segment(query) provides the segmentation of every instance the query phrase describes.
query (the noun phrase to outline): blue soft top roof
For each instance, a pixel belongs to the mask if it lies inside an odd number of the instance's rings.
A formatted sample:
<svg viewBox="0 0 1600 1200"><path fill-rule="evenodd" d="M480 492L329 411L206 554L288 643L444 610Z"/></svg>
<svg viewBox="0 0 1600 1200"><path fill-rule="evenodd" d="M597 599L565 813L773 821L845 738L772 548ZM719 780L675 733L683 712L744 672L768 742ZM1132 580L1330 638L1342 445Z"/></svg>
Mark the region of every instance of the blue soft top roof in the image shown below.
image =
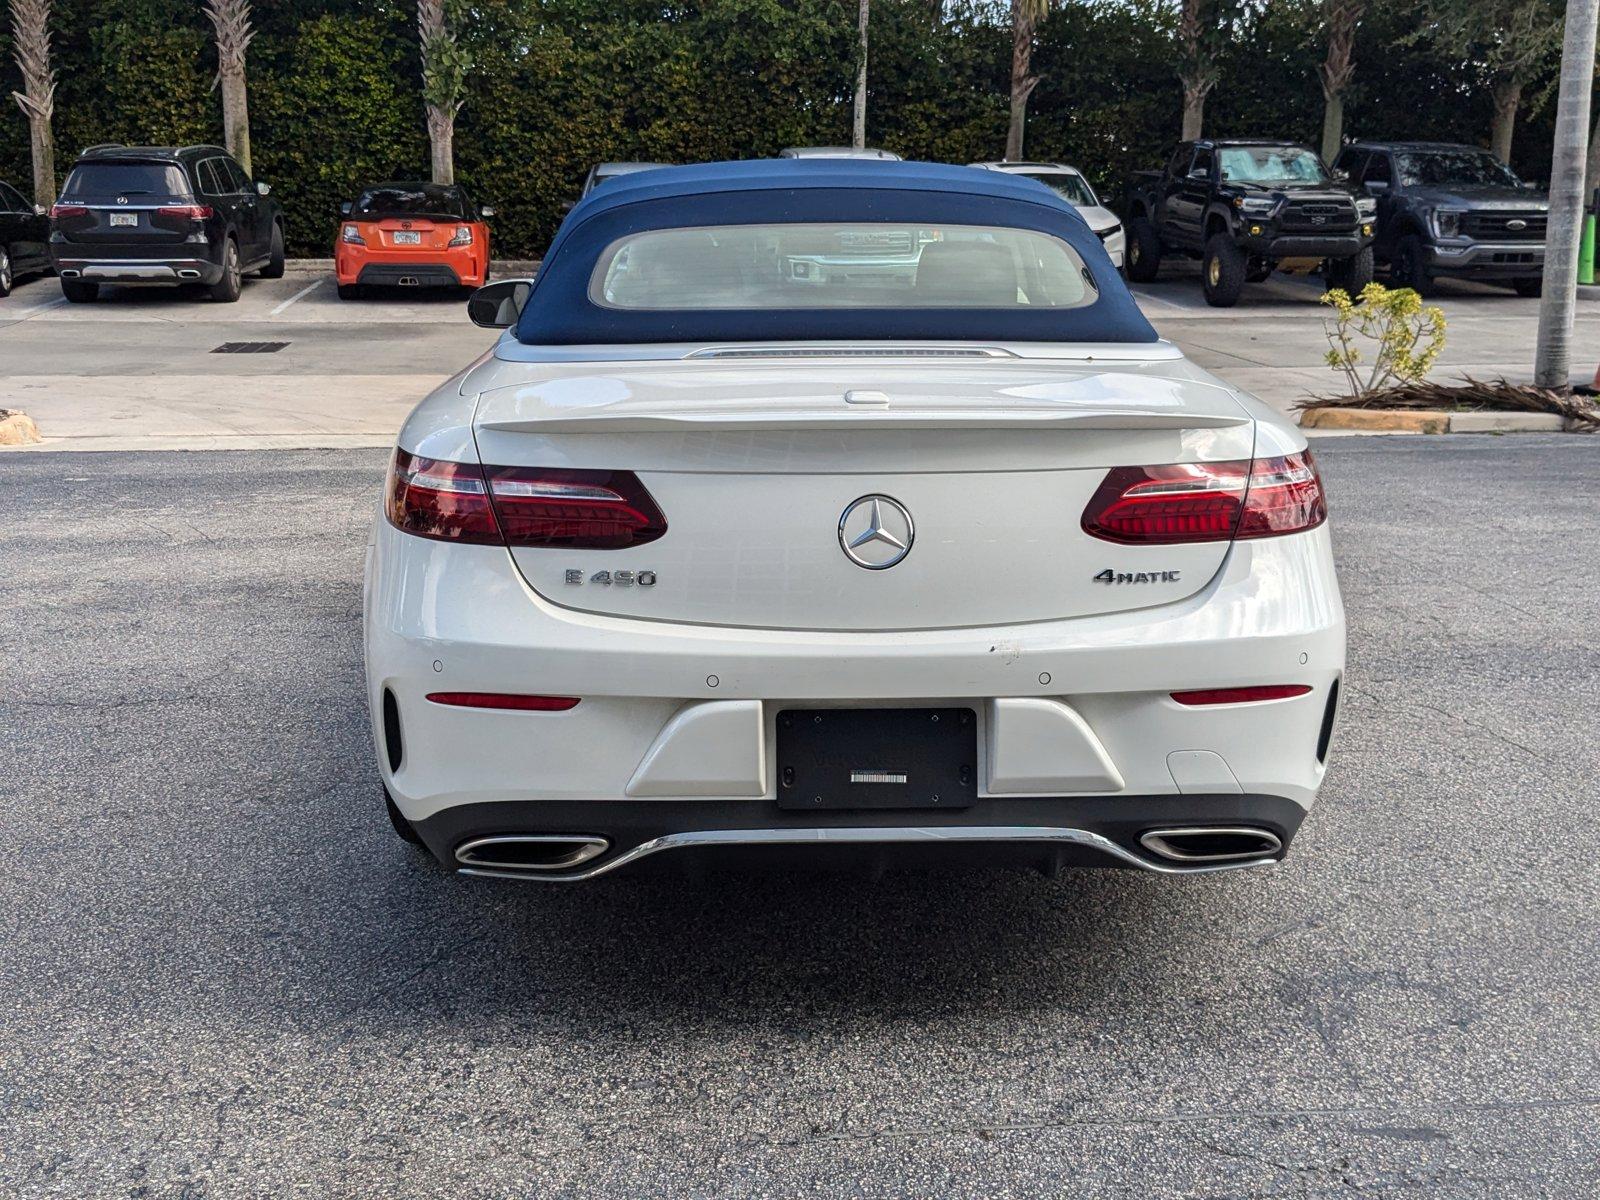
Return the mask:
<svg viewBox="0 0 1600 1200"><path fill-rule="evenodd" d="M793 159L714 163L658 168L617 177L575 205L553 239L514 335L527 344L601 344L678 341L919 340L1006 340L1069 342L1153 342L1157 339L1095 236L1075 208L1040 183L1004 173L932 163L836 159ZM619 310L595 305L589 295L590 278L601 254L621 237L651 229L799 222L873 222L1016 227L1051 234L1070 244L1089 268L1100 291L1094 303L1078 308L895 308L719 310Z"/></svg>

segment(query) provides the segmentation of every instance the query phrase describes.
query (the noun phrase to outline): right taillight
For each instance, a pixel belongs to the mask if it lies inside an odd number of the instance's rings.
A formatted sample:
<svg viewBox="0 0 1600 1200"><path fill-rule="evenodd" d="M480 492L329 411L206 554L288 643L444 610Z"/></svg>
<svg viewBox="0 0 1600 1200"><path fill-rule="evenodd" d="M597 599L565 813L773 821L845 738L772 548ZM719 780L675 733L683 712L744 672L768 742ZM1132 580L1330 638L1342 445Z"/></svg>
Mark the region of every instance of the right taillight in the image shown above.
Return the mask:
<svg viewBox="0 0 1600 1200"><path fill-rule="evenodd" d="M1315 528L1326 520L1326 508L1319 477L1309 450L1286 456L1248 461L1115 468L1109 472L1084 512L1081 526L1093 537L1124 544L1173 544L1276 536Z"/></svg>
<svg viewBox="0 0 1600 1200"><path fill-rule="evenodd" d="M484 466L421 458L397 449L389 475L386 508L390 522L405 532L436 539L517 547L556 547L572 549L619 549L651 542L666 533L666 517L633 472Z"/></svg>

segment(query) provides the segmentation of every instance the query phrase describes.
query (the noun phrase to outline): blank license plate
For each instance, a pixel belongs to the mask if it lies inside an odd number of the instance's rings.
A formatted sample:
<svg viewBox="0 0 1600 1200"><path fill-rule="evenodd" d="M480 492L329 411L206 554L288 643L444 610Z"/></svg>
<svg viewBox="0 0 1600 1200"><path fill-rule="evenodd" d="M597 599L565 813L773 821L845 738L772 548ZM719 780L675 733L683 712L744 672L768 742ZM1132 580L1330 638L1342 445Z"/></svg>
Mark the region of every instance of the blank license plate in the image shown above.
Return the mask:
<svg viewBox="0 0 1600 1200"><path fill-rule="evenodd" d="M396 245L419 245L421 240L421 236L419 232L411 231L400 231L393 234L393 240Z"/></svg>
<svg viewBox="0 0 1600 1200"><path fill-rule="evenodd" d="M133 213L111 213L109 222L112 227L134 227L138 225L138 215Z"/></svg>
<svg viewBox="0 0 1600 1200"><path fill-rule="evenodd" d="M966 808L976 801L976 719L972 709L792 709L779 712L777 733L778 805L785 809Z"/></svg>

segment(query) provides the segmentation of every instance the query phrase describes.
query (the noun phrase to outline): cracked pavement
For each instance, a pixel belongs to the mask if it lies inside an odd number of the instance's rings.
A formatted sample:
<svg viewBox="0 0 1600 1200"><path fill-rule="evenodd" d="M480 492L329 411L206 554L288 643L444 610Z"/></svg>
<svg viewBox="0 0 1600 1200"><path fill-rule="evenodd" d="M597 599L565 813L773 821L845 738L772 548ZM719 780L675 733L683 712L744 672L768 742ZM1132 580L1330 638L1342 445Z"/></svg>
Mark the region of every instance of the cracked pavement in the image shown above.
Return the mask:
<svg viewBox="0 0 1600 1200"><path fill-rule="evenodd" d="M1319 443L1351 625L1350 686L1328 786L1287 862L1274 872L1182 879L1082 870L1052 880L1012 874L622 878L556 890L454 878L392 837L381 809L360 687L359 584L362 544L385 462L382 451L50 454L0 458L7 531L0 548L0 1193L8 1197L611 1196L1579 1197L1600 1193L1600 830L1587 812L1599 790L1595 542L1600 539L1600 440L1528 437L1344 439Z"/></svg>

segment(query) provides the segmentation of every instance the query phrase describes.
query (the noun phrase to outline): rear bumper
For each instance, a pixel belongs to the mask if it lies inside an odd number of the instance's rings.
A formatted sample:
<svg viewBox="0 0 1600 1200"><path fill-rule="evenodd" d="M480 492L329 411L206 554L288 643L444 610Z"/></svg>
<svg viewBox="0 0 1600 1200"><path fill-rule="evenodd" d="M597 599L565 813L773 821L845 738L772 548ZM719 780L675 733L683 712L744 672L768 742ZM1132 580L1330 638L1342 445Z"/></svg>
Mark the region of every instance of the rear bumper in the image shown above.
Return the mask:
<svg viewBox="0 0 1600 1200"><path fill-rule="evenodd" d="M1456 246L1444 242L1427 246L1427 259L1431 272L1441 275L1458 275L1485 278L1517 278L1542 274L1545 252L1544 243L1475 243Z"/></svg>
<svg viewBox="0 0 1600 1200"><path fill-rule="evenodd" d="M411 247L392 249L365 247L338 242L335 247L335 272L338 284L367 286L470 287L480 286L486 281L487 245L478 243L449 250L419 250Z"/></svg>
<svg viewBox="0 0 1600 1200"><path fill-rule="evenodd" d="M92 255L68 255L57 253L53 255L54 265L60 278L104 282L168 283L174 284L191 283L216 284L223 273L220 265L203 258L166 258L160 257L138 258L96 257Z"/></svg>
<svg viewBox="0 0 1600 1200"><path fill-rule="evenodd" d="M358 284L364 286L432 287L453 287L462 286L462 279L452 267L437 263L418 263L414 264L370 264L361 268L355 280Z"/></svg>

